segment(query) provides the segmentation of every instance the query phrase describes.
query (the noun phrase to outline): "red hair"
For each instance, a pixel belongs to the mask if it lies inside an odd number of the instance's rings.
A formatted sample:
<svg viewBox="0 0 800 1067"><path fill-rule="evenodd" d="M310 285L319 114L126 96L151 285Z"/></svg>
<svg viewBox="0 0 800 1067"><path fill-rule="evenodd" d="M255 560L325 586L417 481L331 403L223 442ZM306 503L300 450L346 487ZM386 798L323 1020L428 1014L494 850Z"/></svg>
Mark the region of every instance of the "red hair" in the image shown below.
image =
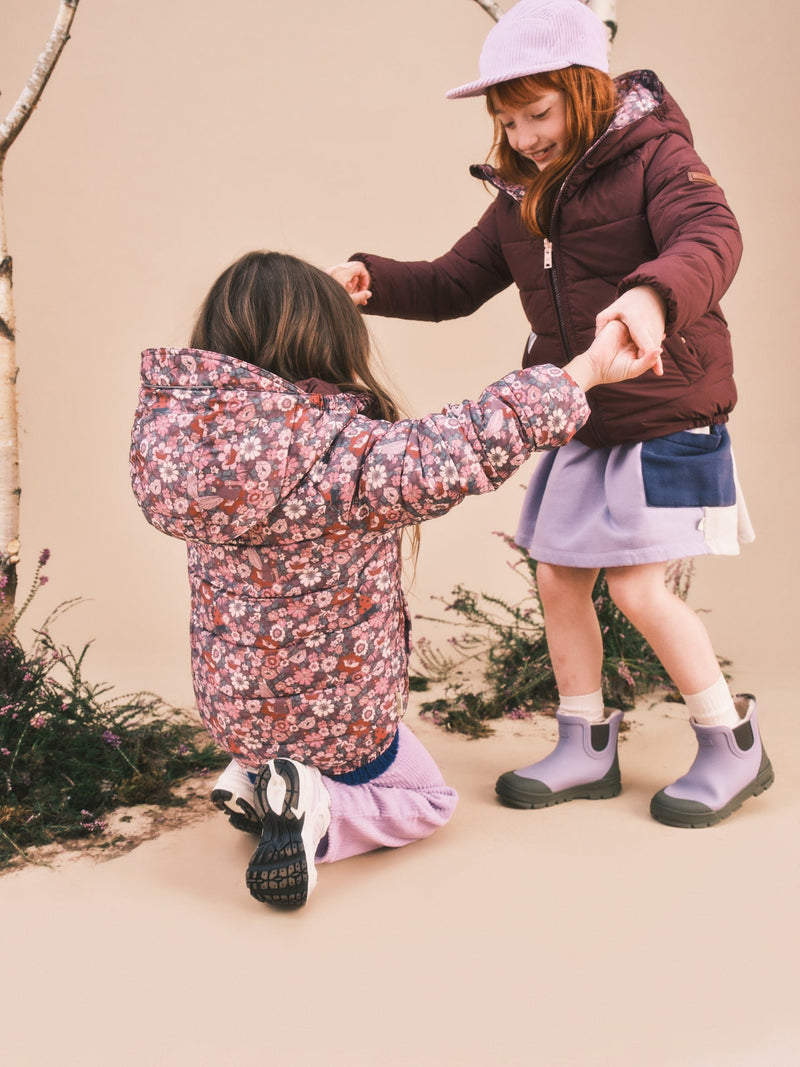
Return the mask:
<svg viewBox="0 0 800 1067"><path fill-rule="evenodd" d="M594 141L603 134L612 121L617 103L617 95L613 81L608 75L594 68L577 65L554 71L521 77L489 87L487 91L487 108L494 121L495 137L489 157L504 180L527 187L521 206L523 224L535 236L545 237L548 233L550 217L557 192L565 177ZM545 94L556 89L565 93L567 148L563 155L540 172L534 163L512 150L498 116L499 111L524 108Z"/></svg>

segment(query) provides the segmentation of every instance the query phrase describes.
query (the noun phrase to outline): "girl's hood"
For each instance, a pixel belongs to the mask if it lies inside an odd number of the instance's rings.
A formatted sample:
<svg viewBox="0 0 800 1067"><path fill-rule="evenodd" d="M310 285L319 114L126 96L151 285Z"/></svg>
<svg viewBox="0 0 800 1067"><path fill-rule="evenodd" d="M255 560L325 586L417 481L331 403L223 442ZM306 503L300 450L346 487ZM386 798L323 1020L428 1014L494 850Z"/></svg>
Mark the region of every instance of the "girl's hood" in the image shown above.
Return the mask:
<svg viewBox="0 0 800 1067"><path fill-rule="evenodd" d="M157 348L142 352L139 400L134 421L130 459L133 491L149 522L161 531L186 540L223 543L245 536L249 530L261 523L327 453L336 437L353 417L369 408L370 398L348 393L326 396L309 393L267 371L225 355L191 349Z"/></svg>

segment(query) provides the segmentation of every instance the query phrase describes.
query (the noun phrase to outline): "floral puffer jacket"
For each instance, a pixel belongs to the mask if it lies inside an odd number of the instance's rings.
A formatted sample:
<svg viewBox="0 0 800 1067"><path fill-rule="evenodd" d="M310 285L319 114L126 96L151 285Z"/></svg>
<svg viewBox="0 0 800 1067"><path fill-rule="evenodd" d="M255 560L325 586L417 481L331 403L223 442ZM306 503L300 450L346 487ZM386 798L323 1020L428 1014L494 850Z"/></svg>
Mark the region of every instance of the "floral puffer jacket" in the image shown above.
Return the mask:
<svg viewBox="0 0 800 1067"><path fill-rule="evenodd" d="M551 365L517 372L490 386L477 402L460 403L422 419L389 423L368 418L369 398L352 393L312 395L270 373L225 355L188 349L161 348L143 352L141 388L132 436L131 469L133 491L150 524L188 543L193 678L200 715L211 737L246 767L254 768L274 756L288 756L333 774L353 771L380 755L391 742L407 699L408 617L401 585L400 529L444 513L468 495L491 491L512 475L533 450L565 444L589 415L585 396L566 374Z"/></svg>

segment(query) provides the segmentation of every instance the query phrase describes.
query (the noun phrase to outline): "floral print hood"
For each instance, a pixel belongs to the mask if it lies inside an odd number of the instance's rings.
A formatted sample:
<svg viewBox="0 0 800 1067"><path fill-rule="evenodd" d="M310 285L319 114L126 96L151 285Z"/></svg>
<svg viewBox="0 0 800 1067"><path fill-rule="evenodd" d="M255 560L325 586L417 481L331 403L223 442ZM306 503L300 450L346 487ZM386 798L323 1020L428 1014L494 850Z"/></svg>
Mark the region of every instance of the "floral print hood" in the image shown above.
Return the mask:
<svg viewBox="0 0 800 1067"><path fill-rule="evenodd" d="M144 494L151 503L145 516L160 531L182 539L222 543L240 538L270 515L324 455L341 429L351 418L369 407L369 399L352 394L329 396L309 394L269 372L225 355L189 349L157 348L142 353L140 428L146 415L148 434L139 434L133 459L134 492L141 498ZM301 435L305 445L301 450L293 444L297 435ZM160 450L149 452L154 442L160 442Z"/></svg>

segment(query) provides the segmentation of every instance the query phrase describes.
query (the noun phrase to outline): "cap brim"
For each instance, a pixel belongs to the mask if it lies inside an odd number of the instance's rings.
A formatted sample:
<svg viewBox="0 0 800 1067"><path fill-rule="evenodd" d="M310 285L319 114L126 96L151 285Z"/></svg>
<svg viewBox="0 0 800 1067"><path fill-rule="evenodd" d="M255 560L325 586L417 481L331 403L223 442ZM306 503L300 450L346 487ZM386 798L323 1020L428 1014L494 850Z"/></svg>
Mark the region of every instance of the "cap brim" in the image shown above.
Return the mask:
<svg viewBox="0 0 800 1067"><path fill-rule="evenodd" d="M502 78L497 78L485 79L464 85L446 92L445 96L449 99L472 97L485 94L486 90L493 85L505 80L510 80L507 75ZM521 75L511 75L510 77L523 76Z"/></svg>

